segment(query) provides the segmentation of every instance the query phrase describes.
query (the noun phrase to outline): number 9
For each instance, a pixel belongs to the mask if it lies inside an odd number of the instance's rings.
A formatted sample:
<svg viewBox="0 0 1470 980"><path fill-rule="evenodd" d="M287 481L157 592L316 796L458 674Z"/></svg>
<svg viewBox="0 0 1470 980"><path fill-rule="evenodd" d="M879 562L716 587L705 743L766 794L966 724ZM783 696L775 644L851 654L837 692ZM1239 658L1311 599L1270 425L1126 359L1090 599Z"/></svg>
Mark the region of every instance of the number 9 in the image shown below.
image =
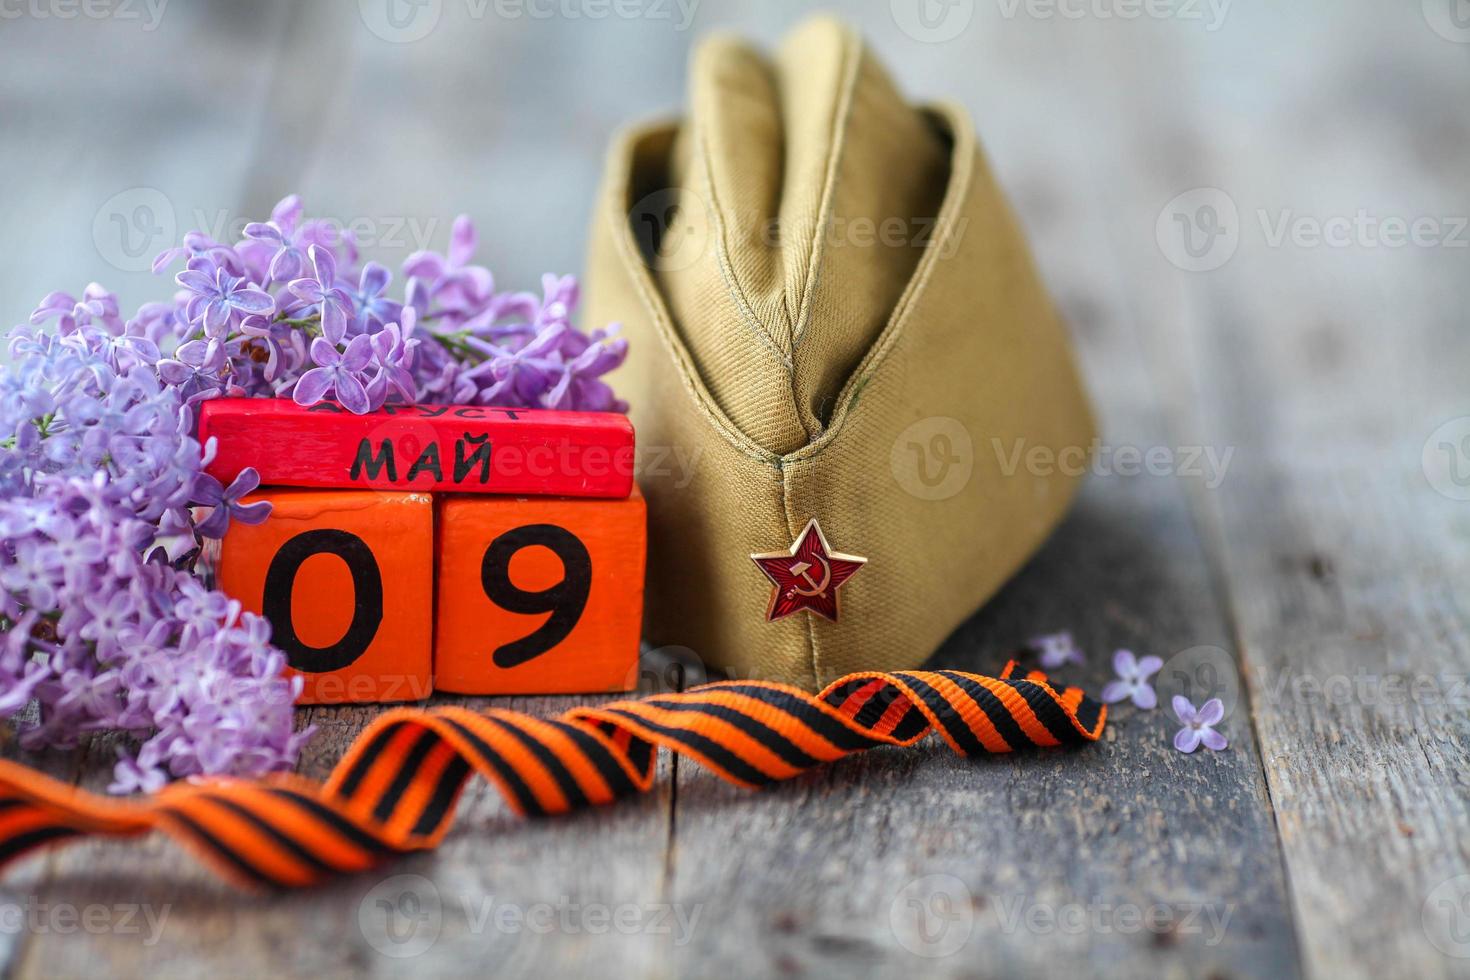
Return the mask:
<svg viewBox="0 0 1470 980"><path fill-rule="evenodd" d="M501 669L518 666L552 649L569 635L579 622L590 592L592 573L591 557L584 543L572 533L557 525L533 524L507 531L493 540L484 553L481 565L481 586L490 601L510 612L525 614L550 613L546 621L527 636L496 648L492 657L494 664ZM510 559L522 549L538 545L551 550L563 564L563 577L561 581L541 591L522 590L509 579Z"/></svg>

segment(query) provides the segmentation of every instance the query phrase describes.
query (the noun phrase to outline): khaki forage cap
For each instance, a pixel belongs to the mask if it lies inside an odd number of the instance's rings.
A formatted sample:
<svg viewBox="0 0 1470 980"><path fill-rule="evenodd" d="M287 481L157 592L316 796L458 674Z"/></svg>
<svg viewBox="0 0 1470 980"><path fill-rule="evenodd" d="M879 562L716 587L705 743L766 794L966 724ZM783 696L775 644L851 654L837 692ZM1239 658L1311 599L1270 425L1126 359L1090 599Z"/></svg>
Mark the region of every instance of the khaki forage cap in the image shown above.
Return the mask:
<svg viewBox="0 0 1470 980"><path fill-rule="evenodd" d="M1074 467L1026 467L1025 449L1088 447L1093 424L1063 330L963 111L948 105L920 109L905 102L859 37L838 21L819 17L795 29L770 58L732 37L707 38L693 54L686 119L628 130L614 141L591 233L586 299L589 322L621 321L631 346L618 391L630 400L640 446L640 483L649 505L649 555L644 634L651 644L689 647L707 664L738 677L776 679L814 689L849 671L917 666L1024 562L1061 518L1075 489ZM814 517L833 550L868 559L840 588L836 622L806 610L768 620L774 586L750 556L789 550Z"/></svg>

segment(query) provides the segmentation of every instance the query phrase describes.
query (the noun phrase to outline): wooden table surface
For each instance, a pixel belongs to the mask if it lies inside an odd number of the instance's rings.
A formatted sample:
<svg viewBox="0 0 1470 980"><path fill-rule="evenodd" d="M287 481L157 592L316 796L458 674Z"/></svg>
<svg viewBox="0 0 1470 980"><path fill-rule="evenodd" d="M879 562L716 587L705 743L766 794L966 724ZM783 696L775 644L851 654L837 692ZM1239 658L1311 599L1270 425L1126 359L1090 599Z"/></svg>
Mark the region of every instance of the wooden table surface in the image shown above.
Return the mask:
<svg viewBox="0 0 1470 980"><path fill-rule="evenodd" d="M1078 751L962 761L941 747L869 753L757 794L730 788L693 764L666 760L655 792L619 806L548 822L519 822L483 782L473 785L443 850L310 893L242 899L164 841L75 846L26 861L0 880L0 970L20 976L672 975L1390 977L1470 976L1470 323L1470 42L1464 0L1131 3L1127 0L933 0L923 21L908 0L848 9L910 94L961 99L971 110L1074 332L1107 450L1069 519L1026 569L934 655L934 664L993 673L1013 646L1036 632L1071 628L1091 658L1071 676L1096 690L1118 646L1168 660L1161 686L1218 687L1229 703L1227 752L1178 755L1169 711L1117 710L1101 743ZM312 212L359 221L373 255L393 264L422 244L442 248L457 211L478 219L483 257L506 287L532 287L543 270L577 270L603 145L619 121L678 108L692 38L719 26L774 40L805 4L707 1L690 6L655 0L617 6L458 0L376 2L112 4L6 3L0 25L0 316L19 323L45 292L104 281L133 305L167 288L138 267L176 233L262 216L284 192L302 191ZM373 710L317 707L300 713L321 729L300 770L323 775ZM87 787L105 785L112 749L30 759ZM550 714L574 699L512 697L494 703Z"/></svg>

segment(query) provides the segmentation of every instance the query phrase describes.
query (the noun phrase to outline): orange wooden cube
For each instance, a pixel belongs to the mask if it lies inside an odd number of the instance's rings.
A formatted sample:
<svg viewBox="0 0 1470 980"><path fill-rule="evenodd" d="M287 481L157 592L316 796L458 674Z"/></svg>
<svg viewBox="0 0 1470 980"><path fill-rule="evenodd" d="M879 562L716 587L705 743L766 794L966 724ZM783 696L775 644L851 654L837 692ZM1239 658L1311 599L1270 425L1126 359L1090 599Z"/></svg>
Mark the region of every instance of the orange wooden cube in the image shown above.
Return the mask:
<svg viewBox="0 0 1470 980"><path fill-rule="evenodd" d="M631 497L620 500L529 498L457 495L440 497L437 550L437 606L434 685L437 690L469 694L582 693L630 690L637 682L645 550L645 502L635 487Z"/></svg>
<svg viewBox="0 0 1470 980"><path fill-rule="evenodd" d="M251 496L274 504L270 519L256 527L234 524L219 545L217 585L250 611L264 615L273 625L273 643L286 653L291 671L306 678L298 704L418 700L432 693L431 661L433 589L433 503L429 494L395 491L266 489Z"/></svg>

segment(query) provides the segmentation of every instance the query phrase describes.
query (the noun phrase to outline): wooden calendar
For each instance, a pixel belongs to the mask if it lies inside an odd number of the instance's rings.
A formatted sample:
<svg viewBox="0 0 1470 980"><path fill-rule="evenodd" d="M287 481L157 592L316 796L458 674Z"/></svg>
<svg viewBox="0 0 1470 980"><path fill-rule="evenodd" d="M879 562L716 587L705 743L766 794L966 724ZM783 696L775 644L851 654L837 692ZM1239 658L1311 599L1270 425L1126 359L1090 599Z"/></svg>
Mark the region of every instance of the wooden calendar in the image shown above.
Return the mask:
<svg viewBox="0 0 1470 980"><path fill-rule="evenodd" d="M298 408L293 403L242 399L208 401L202 408L201 438L215 437L217 450L209 471L227 482L246 466L256 467L266 485L252 497L272 502L272 516L260 526L233 525L212 559L218 587L272 623L274 641L304 682L299 704L422 700L435 690L472 694L620 692L636 686L644 572L645 504L632 481L632 429L622 415L430 406L360 415Z"/></svg>

